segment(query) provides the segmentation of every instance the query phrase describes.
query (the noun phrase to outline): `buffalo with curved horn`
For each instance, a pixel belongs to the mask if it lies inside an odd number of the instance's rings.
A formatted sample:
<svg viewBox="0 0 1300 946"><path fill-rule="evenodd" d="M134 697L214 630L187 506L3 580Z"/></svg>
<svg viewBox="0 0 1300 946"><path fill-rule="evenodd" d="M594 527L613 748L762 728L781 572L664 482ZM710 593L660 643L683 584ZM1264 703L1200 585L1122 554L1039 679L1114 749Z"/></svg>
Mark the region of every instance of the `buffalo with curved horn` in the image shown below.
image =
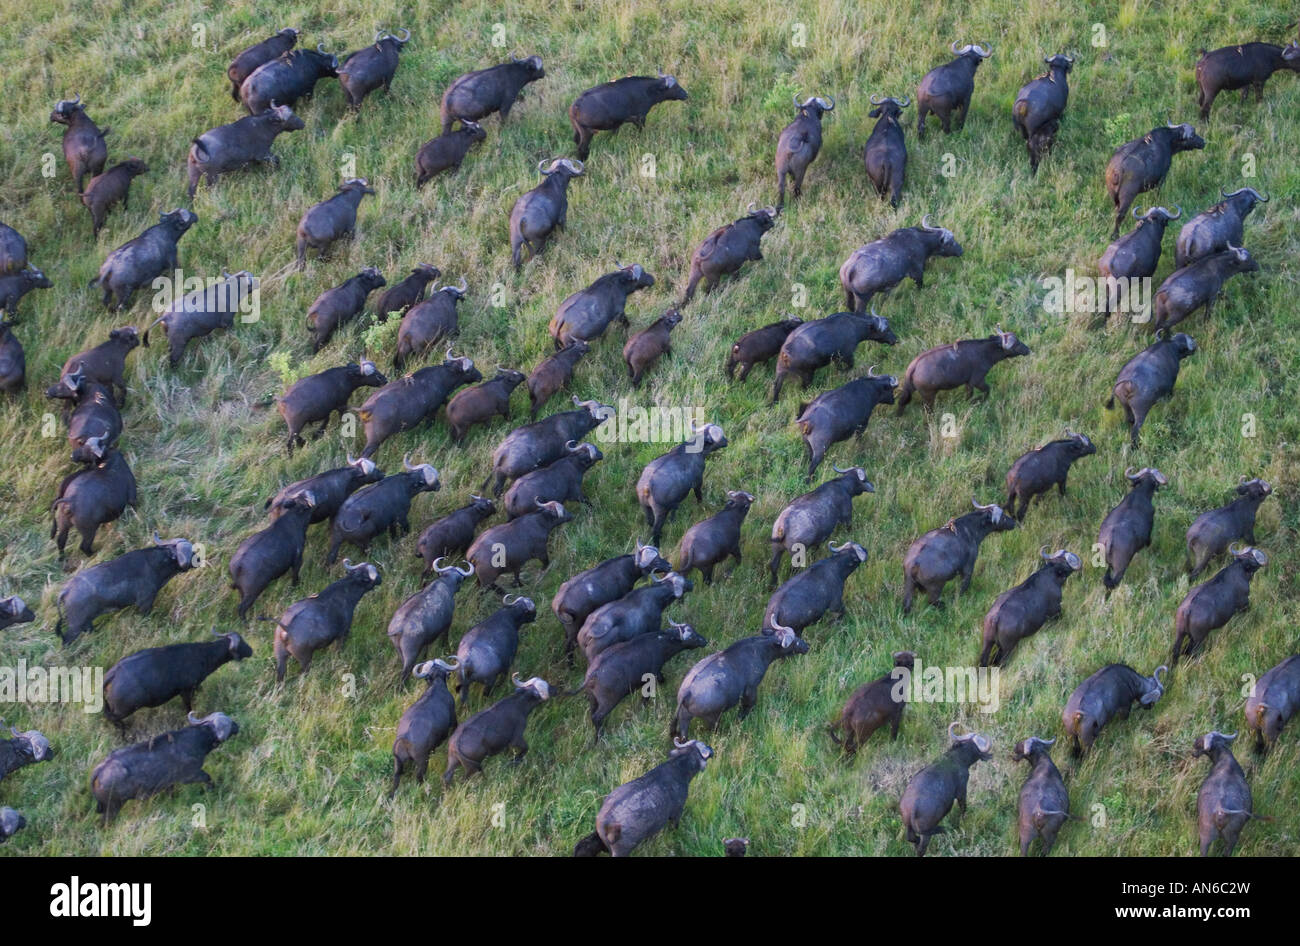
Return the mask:
<svg viewBox="0 0 1300 946"><path fill-rule="evenodd" d="M801 104L796 94L793 99L797 117L783 129L778 139L775 164L778 181L778 210L784 206L787 177L793 180L793 198L801 196L804 177L808 168L818 155L822 144L822 117L835 108L834 99L811 96Z"/></svg>
<svg viewBox="0 0 1300 946"><path fill-rule="evenodd" d="M954 41L950 47L954 59L934 68L922 79L917 89L918 119L918 137L923 139L927 114L932 112L938 116L945 134L950 133L952 116L959 113L958 128L964 127L974 89L974 78L978 66L993 54L991 48L970 44L961 47Z"/></svg>

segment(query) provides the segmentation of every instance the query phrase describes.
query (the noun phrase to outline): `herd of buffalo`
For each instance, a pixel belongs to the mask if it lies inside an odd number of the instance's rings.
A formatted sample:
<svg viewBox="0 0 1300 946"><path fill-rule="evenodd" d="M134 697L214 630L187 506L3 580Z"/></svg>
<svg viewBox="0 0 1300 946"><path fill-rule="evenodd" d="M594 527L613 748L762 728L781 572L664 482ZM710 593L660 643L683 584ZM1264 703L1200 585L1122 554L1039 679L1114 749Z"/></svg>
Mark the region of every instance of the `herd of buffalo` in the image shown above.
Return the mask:
<svg viewBox="0 0 1300 946"><path fill-rule="evenodd" d="M717 512L684 530L674 562L659 547L675 511L692 494L702 503L705 475L729 439L716 421L692 426L689 438L647 464L631 490L644 514L646 543L567 578L550 598L569 668L581 657L587 670L575 690L515 668L521 629L540 618L534 599L500 588L533 561L548 567L550 538L588 504L582 479L604 454L585 438L613 415L609 404L572 397L571 409L544 413L614 321L628 328L627 298L656 282L641 264L623 264L562 301L548 328L556 350L529 373L502 367L490 378L451 347L468 281L442 285L439 267L420 262L395 286L373 267L320 294L306 314L310 349L318 351L369 306L377 320L401 318L390 379L372 359L339 365L294 382L276 400L290 454L322 436L334 414L354 413L365 437L358 456L285 487L265 501L265 525L243 538L227 565L240 619L285 575L297 586L311 526L324 525L330 567L346 545L364 557L372 543L411 532L412 501L445 485L436 467L415 457L421 441L401 436L443 416L456 445L476 427L510 420L513 389L527 389L530 421L503 436L477 493L420 532L413 548L426 582L394 612L387 627L402 688L415 676L424 687L397 722L391 793L408 773L422 783L433 751L446 746L445 783L476 774L496 754L525 755L530 711L555 696L585 694L596 741L617 707L681 654L710 646L696 628L668 617L673 606L726 562L741 566L741 533L756 496L731 488ZM869 370L797 407L794 424L806 447L808 492L790 499L771 526L770 595L761 629L695 661L679 684L666 761L607 795L574 853L624 855L684 814L690 785L715 751L690 734L733 710L743 720L773 662L810 652L809 627L846 612L846 583L869 557L864 545L831 537L853 525L855 500L875 489L861 465L835 466L831 478L811 484L835 446L863 433L879 404L903 413L916 395L927 413L945 390L989 394L988 375L1002 360L1033 356L1022 338L1000 326L987 337L947 341L916 356L899 377ZM61 402L74 466L51 497L51 535L62 558L74 528L85 560L94 557L97 531L138 503L138 485L122 448L126 359L161 324L175 368L191 344L231 325L258 280L242 271L176 301L144 330L125 325L68 359L44 394ZM133 713L181 698L190 725L116 749L90 772L91 791L106 822L126 803L183 783L210 783L203 760L241 730L225 712L194 713L195 693L210 674L255 652L241 632L214 632L208 639L129 652L105 673L103 716L126 738ZM1256 513L1272 487L1244 470L1231 503L1205 512L1186 531L1189 576L1219 567L1178 606L1168 662L1148 673L1114 662L1083 678L1064 706L1061 729L1075 757L1089 751L1107 725L1158 703L1176 666L1250 605L1251 579L1270 559L1254 545ZM253 164L277 165L275 138L306 127L292 109L323 81L336 78L352 110L395 81L411 32L380 30L369 45L346 56L298 46L299 30L285 29L236 55L226 74L245 116L194 136L187 154L189 196ZM772 403L791 379L806 388L823 368L851 369L862 343L893 346L899 339L873 305L907 278L920 289L930 260L963 256L956 235L928 216L855 249L839 269L846 310L810 321L790 317L749 331L731 345L724 374L741 385L756 367L773 362ZM1267 196L1245 186L1182 224L1172 270L1152 297L1154 339L1119 371L1108 406L1122 406L1135 447L1150 409L1173 393L1182 360L1200 351L1190 335L1171 330L1199 308L1207 314L1230 276L1260 269L1243 244L1247 217ZM1100 450L1087 435L1069 430L1010 465L1004 502L979 502L913 541L903 559L903 608L940 607L949 581L969 589L984 540L1024 525L1054 488L1064 498L1071 468ZM790 200L804 194L834 97L794 98L795 119L776 138L777 200L711 232L692 255L680 302L627 340L623 356L634 388L667 353L689 302L763 257L760 246ZM655 105L689 99L674 75L623 77L581 93L568 109L577 155L541 161L540 182L517 199L507 223L516 270L566 229L569 187L586 173L595 134L644 124ZM1099 260L1100 275L1118 280L1154 276L1165 229L1183 210L1133 207L1138 194L1161 186L1175 155L1207 144L1190 124L1167 123L1118 148L1104 170L1116 238ZM875 95L862 159L876 195L897 206L907 184L903 110L915 106L919 139L932 113L946 135L964 125L989 45L952 43L952 58L924 76L912 97ZM57 632L65 646L93 631L98 618L129 607L146 616L168 581L205 563L191 539L154 537L153 545L74 571L57 595ZM546 77L540 56L524 57L459 76L440 99L440 132L413 156L416 184L454 172L488 136L482 122L496 112L504 122L526 86ZM275 679L308 672L319 650L345 647L357 607L385 580L374 564L344 558L338 579L287 607L272 624ZM1078 553L1043 546L1037 570L996 598L984 619L979 667L1001 666L1062 611L1065 586L1083 567ZM96 235L148 166L134 157L109 166L106 135L77 95L54 106L70 176ZM991 739L952 723L947 752L911 777L898 807L907 838L922 855L955 804L966 811L969 768L992 755ZM124 313L152 280L178 266L178 244L199 218L181 207L107 255L95 281L104 304ZM1212 765L1197 800L1202 854L1218 839L1229 854L1255 812L1246 776L1232 755L1233 734L1209 732L1190 748ZM1030 768L1019 797L1019 849L1049 851L1072 813L1066 785L1050 754L1056 738L1030 734L1012 752ZM1165 472L1129 467L1128 488L1099 524L1106 590L1116 588L1151 538ZM11 395L23 390L26 367L15 314L25 293L51 287L18 230L0 223L0 386ZM1272 71L1300 71L1300 45L1249 43L1202 53L1196 68L1202 122L1220 90L1261 91ZM1015 97L1011 118L1035 172L1050 153L1067 107L1073 57L1058 53ZM881 726L897 737L906 706L894 685L918 658L905 650L850 697L829 733L849 756L864 749ZM1300 655L1281 654L1247 699L1243 725L1262 752L1300 708ZM297 265L353 236L370 182L352 177L302 215L295 242ZM16 728L0 746L0 779L56 753L43 734ZM469 582L500 596L500 606L451 645L450 632L460 592ZM37 619L14 594L0 601L0 628ZM380 448L393 437L408 442L400 471L379 469ZM27 824L15 808L0 808L0 843ZM744 854L748 839L728 839L726 853ZM470 713L476 683L485 705Z"/></svg>

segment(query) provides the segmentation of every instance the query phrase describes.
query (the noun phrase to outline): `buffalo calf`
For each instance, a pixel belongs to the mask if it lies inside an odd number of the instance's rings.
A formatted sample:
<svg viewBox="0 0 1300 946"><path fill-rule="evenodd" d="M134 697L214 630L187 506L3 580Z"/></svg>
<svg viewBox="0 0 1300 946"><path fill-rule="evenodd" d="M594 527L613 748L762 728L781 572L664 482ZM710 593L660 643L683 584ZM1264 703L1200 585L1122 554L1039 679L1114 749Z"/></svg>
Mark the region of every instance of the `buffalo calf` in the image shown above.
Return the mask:
<svg viewBox="0 0 1300 946"><path fill-rule="evenodd" d="M648 327L632 335L624 345L623 356L633 388L638 388L646 371L661 357L672 353L670 333L683 320L679 309L671 308Z"/></svg>
<svg viewBox="0 0 1300 946"><path fill-rule="evenodd" d="M684 533L679 548L679 564L675 570L684 576L696 569L700 570L706 585L712 584L713 571L718 564L730 557L734 560L733 569L741 564L741 528L755 497L745 491L731 490L727 492L727 501L723 509L713 516L693 525Z"/></svg>
<svg viewBox="0 0 1300 946"><path fill-rule="evenodd" d="M24 296L33 290L52 288L54 284L41 270L32 267L11 275L0 275L0 311L7 314L11 323L16 323L18 306Z"/></svg>
<svg viewBox="0 0 1300 946"><path fill-rule="evenodd" d="M778 356L785 341L794 330L804 322L795 316L767 325L743 335L731 346L725 368L728 379L733 378L736 367L740 367L739 381L745 381L754 366L769 361Z"/></svg>
<svg viewBox="0 0 1300 946"><path fill-rule="evenodd" d="M97 237L113 204L121 202L123 212L127 209L130 186L133 178L148 172L148 167L141 159L132 157L93 177L88 183L80 198L82 203L89 210L92 220L93 235Z"/></svg>
<svg viewBox="0 0 1300 946"><path fill-rule="evenodd" d="M425 142L420 148L416 157L416 187L421 188L434 177L447 171L458 171L470 148L486 139L486 133L480 124L467 120L460 120L460 127Z"/></svg>
<svg viewBox="0 0 1300 946"><path fill-rule="evenodd" d="M857 688L846 702L839 716L828 728L832 740L851 756L868 740L875 731L888 723L891 741L896 741L906 703L907 686L900 687L901 682L910 678L916 655L910 651L893 653L893 668L889 673Z"/></svg>
<svg viewBox="0 0 1300 946"><path fill-rule="evenodd" d="M415 556L423 559L425 564L422 577L426 577L433 572L436 561L443 557L455 557L464 555L472 543L478 526L497 512L492 500L476 495L471 495L470 502L427 526L419 535L416 544Z"/></svg>
<svg viewBox="0 0 1300 946"><path fill-rule="evenodd" d="M485 423L498 416L508 420L510 415L509 401L513 392L525 379L524 373L511 369L499 368L495 377L457 393L447 402L445 414L453 442L460 445L473 426Z"/></svg>
<svg viewBox="0 0 1300 946"><path fill-rule="evenodd" d="M567 346L542 361L527 378L526 385L530 400L530 422L535 422L539 411L548 400L571 382L578 362L591 350L589 344L582 340L575 340Z"/></svg>

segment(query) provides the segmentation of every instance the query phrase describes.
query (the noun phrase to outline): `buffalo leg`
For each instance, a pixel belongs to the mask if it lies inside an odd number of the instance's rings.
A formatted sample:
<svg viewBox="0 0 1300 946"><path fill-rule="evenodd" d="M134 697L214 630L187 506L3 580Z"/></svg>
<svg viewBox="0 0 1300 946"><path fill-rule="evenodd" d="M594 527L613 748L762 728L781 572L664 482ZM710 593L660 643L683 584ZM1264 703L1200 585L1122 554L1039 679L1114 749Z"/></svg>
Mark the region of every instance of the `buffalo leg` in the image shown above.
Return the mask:
<svg viewBox="0 0 1300 946"><path fill-rule="evenodd" d="M804 167L797 169L793 172L793 186L792 191L793 197L797 198L802 195L802 187L804 176L808 167L805 165Z"/></svg>
<svg viewBox="0 0 1300 946"><path fill-rule="evenodd" d="M927 589L927 596L929 604L935 608L942 608L943 604L941 597L943 585L937 584L931 588Z"/></svg>
<svg viewBox="0 0 1300 946"><path fill-rule="evenodd" d="M78 528L83 537L79 547L84 555L89 556L93 554L93 544L98 528L98 524L90 524L86 529Z"/></svg>
<svg viewBox="0 0 1300 946"><path fill-rule="evenodd" d="M1211 845L1218 835L1217 830L1212 826L1208 826L1201 829L1199 834L1200 848L1200 856L1204 857L1208 855Z"/></svg>
<svg viewBox="0 0 1300 946"><path fill-rule="evenodd" d="M1044 856L1049 855L1056 839L1057 834L1061 828L1059 822L1054 828L1047 828L1040 832L1040 839L1042 846Z"/></svg>
<svg viewBox="0 0 1300 946"><path fill-rule="evenodd" d="M747 717L755 705L757 700L757 693L755 687L747 687L742 694L737 718L742 720Z"/></svg>
<svg viewBox="0 0 1300 946"><path fill-rule="evenodd" d="M528 744L522 734L510 744L518 750L514 756L509 764L516 765L521 764L528 751Z"/></svg>

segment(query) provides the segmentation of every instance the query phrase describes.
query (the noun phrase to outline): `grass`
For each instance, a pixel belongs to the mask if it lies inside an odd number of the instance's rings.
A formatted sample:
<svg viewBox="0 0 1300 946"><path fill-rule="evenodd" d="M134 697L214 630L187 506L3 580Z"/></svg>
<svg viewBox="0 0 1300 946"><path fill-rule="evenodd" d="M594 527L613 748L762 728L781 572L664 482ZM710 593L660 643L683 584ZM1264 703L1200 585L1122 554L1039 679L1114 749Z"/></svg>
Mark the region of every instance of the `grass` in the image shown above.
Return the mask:
<svg viewBox="0 0 1300 946"><path fill-rule="evenodd" d="M665 531L665 550L736 487L759 497L746 524L743 566L671 610L720 647L758 630L767 596L762 571L773 516L804 487L792 395L768 408L769 366L737 386L720 371L732 339L791 310L809 318L839 309L838 265L858 245L932 212L966 247L963 259L934 261L921 292L908 283L880 304L902 341L858 357L896 375L925 347L1013 328L1034 352L994 369L987 403L941 395L958 436L941 437L941 418L879 411L862 441L834 447L827 462L863 464L878 492L858 500L853 537L872 557L848 582L846 618L810 629L811 653L774 666L747 721L725 717L679 827L644 846L644 854L719 855L723 837L745 835L760 855L906 855L896 805L908 777L943 751L949 721L976 725L994 740L994 759L973 769L968 816L931 846L932 854L1013 854L1020 767L1009 758L1015 740L1058 734L1066 695L1101 664L1123 660L1146 672L1169 656L1174 609L1187 590L1182 534L1198 512L1223 503L1241 473L1267 477L1276 495L1260 509L1258 539L1273 561L1255 580L1251 610L1214 634L1206 652L1180 666L1157 709L1111 726L1081 765L1057 750L1076 812L1089 818L1062 831L1058 855L1194 854L1196 792L1207 766L1189 753L1197 735L1242 728L1243 684L1296 650L1297 402L1298 88L1292 75L1273 77L1261 105L1224 93L1203 133L1206 150L1178 156L1157 201L1199 211L1225 188L1254 185L1273 197L1248 220L1245 237L1263 272L1232 281L1211 322L1198 315L1184 326L1201 346L1130 451L1120 415L1102 407L1120 365L1149 342L1142 326L1045 313L1042 277L1093 272L1112 225L1101 172L1113 147L1167 120L1195 120L1195 50L1240 40L1285 40L1291 11L1270 3L1004 3L555 3L543 8L481 3L249 4L41 2L33 17L0 16L0 59L24 70L0 104L0 218L19 229L56 288L27 297L18 334L28 349L28 391L0 406L0 591L25 596L39 620L0 633L0 663L109 666L131 651L238 627L226 567L239 540L262 525L261 503L282 484L336 465L360 442L331 434L288 459L270 398L289 377L369 355L390 366L392 335L355 324L313 357L303 319L313 297L370 264L393 280L422 260L470 281L458 347L487 371L499 363L528 370L551 350L545 327L559 301L620 261L643 263L659 280L628 307L640 328L681 295L692 248L714 228L775 197L771 158L794 91L837 98L804 192L762 242L765 259L688 308L674 351L635 393L628 387L617 329L580 365L572 393L611 402L699 407L726 429L731 445L707 465L704 507L686 502ZM526 764L489 763L483 778L385 796L395 724L417 689L399 689L386 621L419 582L413 535L371 548L385 584L361 603L348 645L320 653L311 675L274 686L268 623L247 626L255 658L217 673L199 694L198 710L229 712L243 731L207 761L217 785L129 804L115 824L101 829L88 788L90 769L119 744L111 726L73 706L0 706L11 723L43 730L59 757L4 781L0 797L31 822L4 854L563 854L590 829L603 794L663 760L675 689L692 658L670 664L667 684L647 710L627 701L593 750L583 699L555 698L532 715ZM380 24L415 32L392 89L349 117L333 80L300 110L308 127L276 142L281 168L230 175L190 203L200 220L179 246L186 273L247 269L263 277L262 319L195 344L176 372L157 343L130 356L124 447L140 485L140 507L100 533L94 562L145 544L154 529L205 544L210 566L172 581L149 617L121 611L65 652L52 632L64 570L48 537L48 500L70 461L42 391L67 357L120 324L153 319L146 300L128 314L105 312L88 284L106 253L184 201L186 146L198 132L238 117L223 71L235 51L287 24L332 50L359 48ZM999 712L941 704L911 705L896 744L877 738L846 765L824 733L853 687L886 671L891 651L911 647L930 665L971 665L988 604L1033 569L1041 544L1074 549L1088 564L1066 587L1063 618L1020 647L1002 674ZM914 537L981 501L998 501L1010 462L1069 426L1092 435L1100 450L1074 468L1067 498L1046 497L1021 528L985 543L969 594L902 616L900 559ZM572 153L566 106L584 87L658 66L677 75L692 97L655 109L644 130L597 136L586 176L572 182L568 231L517 276L510 270L506 216L542 159ZM567 690L581 679L565 668L549 598L563 578L646 538L630 484L665 444L611 444L587 481L596 503L553 537L551 569L525 576L541 613L524 635L516 667ZM949 137L908 128L908 183L897 211L870 195L860 160L872 94L907 95L953 40L991 42L965 129ZM457 173L415 190L414 153L436 130L438 97L451 77L511 54L541 54L548 71ZM138 154L151 168L96 241L71 188L49 109L77 90L100 125L111 125L110 163ZM1172 481L1158 497L1155 539L1108 599L1090 553L1103 515L1124 494L1126 465L1157 465ZM457 450L441 423L386 443L377 458L390 471L407 450L439 467L444 489L413 504L415 529L461 503L482 479L505 424L478 430ZM1264 821L1245 829L1242 855L1296 854L1299 746L1292 730L1266 759L1239 752ZM1058 48L1076 53L1069 108L1055 151L1034 179L1008 116L1016 89ZM297 218L353 172L372 181L355 242L300 273L290 269ZM300 589L276 582L255 608L269 616L339 576L322 566L328 535L311 532ZM464 590L451 640L494 608L490 596ZM139 737L183 724L176 703L136 716ZM835 367L818 374L812 394L848 379ZM1172 266L1172 232L1157 279Z"/></svg>

